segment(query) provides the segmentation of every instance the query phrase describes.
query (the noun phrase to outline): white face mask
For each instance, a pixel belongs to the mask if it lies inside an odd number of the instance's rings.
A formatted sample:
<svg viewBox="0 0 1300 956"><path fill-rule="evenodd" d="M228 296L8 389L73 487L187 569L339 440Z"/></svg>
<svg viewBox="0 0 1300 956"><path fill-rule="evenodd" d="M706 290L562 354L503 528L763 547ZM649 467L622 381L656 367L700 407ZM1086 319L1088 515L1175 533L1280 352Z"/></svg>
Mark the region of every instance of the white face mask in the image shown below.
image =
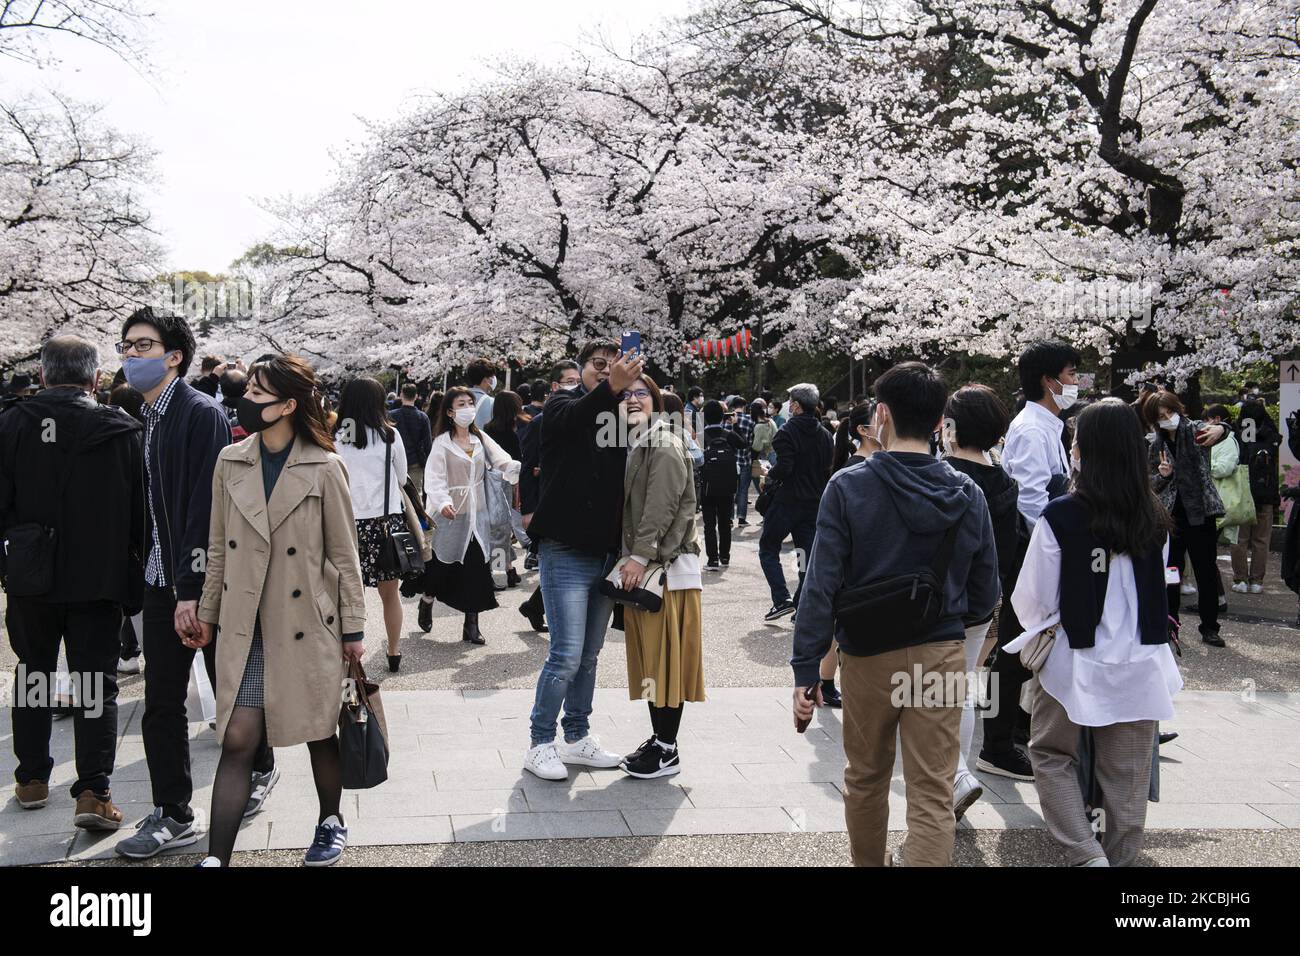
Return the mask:
<svg viewBox="0 0 1300 956"><path fill-rule="evenodd" d="M1180 416L1177 414L1173 414L1167 419L1160 421L1159 425L1163 429L1170 431L1176 430L1180 423Z"/></svg>
<svg viewBox="0 0 1300 956"><path fill-rule="evenodd" d="M1065 385L1057 380L1057 384L1061 386L1062 390L1060 394L1053 393L1053 398L1059 409L1063 411L1072 407L1077 403L1079 389L1078 385Z"/></svg>
<svg viewBox="0 0 1300 956"><path fill-rule="evenodd" d="M475 421L476 415L476 410L472 407L463 407L455 410L454 415L454 421L459 425L463 427L467 427Z"/></svg>
<svg viewBox="0 0 1300 956"><path fill-rule="evenodd" d="M571 384L561 384L559 387L560 390L569 391L575 390L578 386L578 383Z"/></svg>
<svg viewBox="0 0 1300 956"><path fill-rule="evenodd" d="M496 376L492 376L490 380L488 391L496 391L498 384L498 380Z"/></svg>

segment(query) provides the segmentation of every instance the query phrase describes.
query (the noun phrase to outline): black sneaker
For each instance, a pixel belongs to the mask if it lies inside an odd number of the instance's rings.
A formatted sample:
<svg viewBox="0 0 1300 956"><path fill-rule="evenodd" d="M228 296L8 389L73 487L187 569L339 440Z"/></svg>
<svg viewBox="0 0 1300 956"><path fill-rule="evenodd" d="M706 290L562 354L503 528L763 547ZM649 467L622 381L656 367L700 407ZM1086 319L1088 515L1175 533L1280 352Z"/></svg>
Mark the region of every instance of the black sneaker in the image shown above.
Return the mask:
<svg viewBox="0 0 1300 956"><path fill-rule="evenodd" d="M524 563L524 571L530 571L538 569L538 561L537 556L530 552L525 558Z"/></svg>
<svg viewBox="0 0 1300 956"><path fill-rule="evenodd" d="M1207 645L1218 648L1222 648L1226 647L1226 643L1220 634L1218 629L1202 631L1201 636L1202 642Z"/></svg>
<svg viewBox="0 0 1300 956"><path fill-rule="evenodd" d="M773 606L765 616L765 622L772 622L778 620L783 617L794 613L796 609L795 605L792 600L787 600Z"/></svg>
<svg viewBox="0 0 1300 956"><path fill-rule="evenodd" d="M739 519L737 522L737 527L749 527L749 522L745 519Z"/></svg>
<svg viewBox="0 0 1300 956"><path fill-rule="evenodd" d="M721 566L718 560L715 559L707 561L705 566L705 570L708 571L716 572L721 570Z"/></svg>
<svg viewBox="0 0 1300 956"><path fill-rule="evenodd" d="M432 628L432 614L433 602L420 599L417 615L417 623L421 631L428 634Z"/></svg>
<svg viewBox="0 0 1300 956"><path fill-rule="evenodd" d="M625 761L622 765L622 769L631 776L641 779L649 779L677 774L680 770L679 752L675 746L670 752L656 741L653 746L647 747L635 761Z"/></svg>
<svg viewBox="0 0 1300 956"><path fill-rule="evenodd" d="M658 736L653 735L640 745L632 752L627 755L620 766L638 761L650 747L654 746Z"/></svg>
<svg viewBox="0 0 1300 956"><path fill-rule="evenodd" d="M1179 732L1161 732L1158 736L1158 740L1160 745L1168 743L1179 737Z"/></svg>
<svg viewBox="0 0 1300 956"><path fill-rule="evenodd" d="M520 575L512 567L507 569L507 587L512 588L517 587L521 581Z"/></svg>
<svg viewBox="0 0 1300 956"><path fill-rule="evenodd" d="M981 751L975 767L979 770L1012 779L1032 782L1034 778L1032 763L1019 749L1014 749L1007 753L991 754Z"/></svg>
<svg viewBox="0 0 1300 956"><path fill-rule="evenodd" d="M730 563L729 557L725 557L720 559L720 563L723 568L728 568Z"/></svg>

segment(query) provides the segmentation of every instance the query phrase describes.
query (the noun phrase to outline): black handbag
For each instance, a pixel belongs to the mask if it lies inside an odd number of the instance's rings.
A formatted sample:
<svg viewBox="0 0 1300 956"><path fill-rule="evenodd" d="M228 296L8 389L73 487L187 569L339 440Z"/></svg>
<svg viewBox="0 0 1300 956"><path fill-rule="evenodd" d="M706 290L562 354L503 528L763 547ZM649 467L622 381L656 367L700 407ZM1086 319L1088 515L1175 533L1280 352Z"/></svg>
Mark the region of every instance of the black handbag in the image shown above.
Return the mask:
<svg viewBox="0 0 1300 956"><path fill-rule="evenodd" d="M883 578L841 590L837 595L834 604L835 617L847 636L860 646L878 646L881 651L905 645L911 639L925 635L938 621L945 605L944 586L960 523L960 519L946 533L931 566L911 573Z"/></svg>
<svg viewBox="0 0 1300 956"><path fill-rule="evenodd" d="M755 503L755 509L760 516L766 516L772 505L781 487L781 481L769 477L765 480Z"/></svg>
<svg viewBox="0 0 1300 956"><path fill-rule="evenodd" d="M389 525L390 482L392 442L388 442L385 451L385 475L383 536L378 557L378 566L383 572L390 573L396 572L400 577L405 578L423 574L425 567L419 543L411 531L392 532ZM402 518L405 522L405 511Z"/></svg>
<svg viewBox="0 0 1300 956"><path fill-rule="evenodd" d="M339 741L342 769L342 785L344 789L369 789L384 783L388 776L389 753L378 686L368 681L359 661L350 661L348 679L339 718Z"/></svg>

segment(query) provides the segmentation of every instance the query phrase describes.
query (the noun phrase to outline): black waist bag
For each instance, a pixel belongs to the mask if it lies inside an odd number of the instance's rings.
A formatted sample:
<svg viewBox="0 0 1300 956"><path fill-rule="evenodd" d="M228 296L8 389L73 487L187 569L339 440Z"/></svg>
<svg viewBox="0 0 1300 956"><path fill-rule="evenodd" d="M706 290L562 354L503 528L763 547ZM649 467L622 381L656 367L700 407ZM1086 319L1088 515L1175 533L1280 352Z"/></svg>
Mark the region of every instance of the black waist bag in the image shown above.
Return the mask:
<svg viewBox="0 0 1300 956"><path fill-rule="evenodd" d="M53 589L56 531L36 523L25 523L9 528L3 542L3 563L5 590L10 596L23 597L33 597L47 594Z"/></svg>
<svg viewBox="0 0 1300 956"><path fill-rule="evenodd" d="M945 535L932 565L912 573L879 579L841 590L836 596L834 608L837 623L856 647L877 652L904 646L932 629L944 610L944 586L960 523L960 518Z"/></svg>

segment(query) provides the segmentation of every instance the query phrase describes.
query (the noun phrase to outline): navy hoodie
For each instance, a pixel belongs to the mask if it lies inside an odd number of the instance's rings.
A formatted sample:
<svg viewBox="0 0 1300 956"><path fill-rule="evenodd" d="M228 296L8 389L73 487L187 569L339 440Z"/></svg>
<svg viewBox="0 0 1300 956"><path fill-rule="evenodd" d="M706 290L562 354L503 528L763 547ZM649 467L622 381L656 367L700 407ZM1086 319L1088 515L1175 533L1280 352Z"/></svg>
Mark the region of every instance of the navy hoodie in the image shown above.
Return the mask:
<svg viewBox="0 0 1300 956"><path fill-rule="evenodd" d="M928 455L903 452L882 452L859 464L841 470L832 477L820 502L815 538L798 610L792 661L796 687L817 683L819 662L829 649L833 635L844 654L867 656L913 644L963 640L965 620L982 620L992 612L1000 596L999 570L993 530L984 494L972 479ZM882 634L878 638L861 643L847 637L834 621L835 596L845 588L888 577L911 573L932 564L945 533L957 522L959 528L944 588L945 606L934 628L926 635L900 643L898 635Z"/></svg>

